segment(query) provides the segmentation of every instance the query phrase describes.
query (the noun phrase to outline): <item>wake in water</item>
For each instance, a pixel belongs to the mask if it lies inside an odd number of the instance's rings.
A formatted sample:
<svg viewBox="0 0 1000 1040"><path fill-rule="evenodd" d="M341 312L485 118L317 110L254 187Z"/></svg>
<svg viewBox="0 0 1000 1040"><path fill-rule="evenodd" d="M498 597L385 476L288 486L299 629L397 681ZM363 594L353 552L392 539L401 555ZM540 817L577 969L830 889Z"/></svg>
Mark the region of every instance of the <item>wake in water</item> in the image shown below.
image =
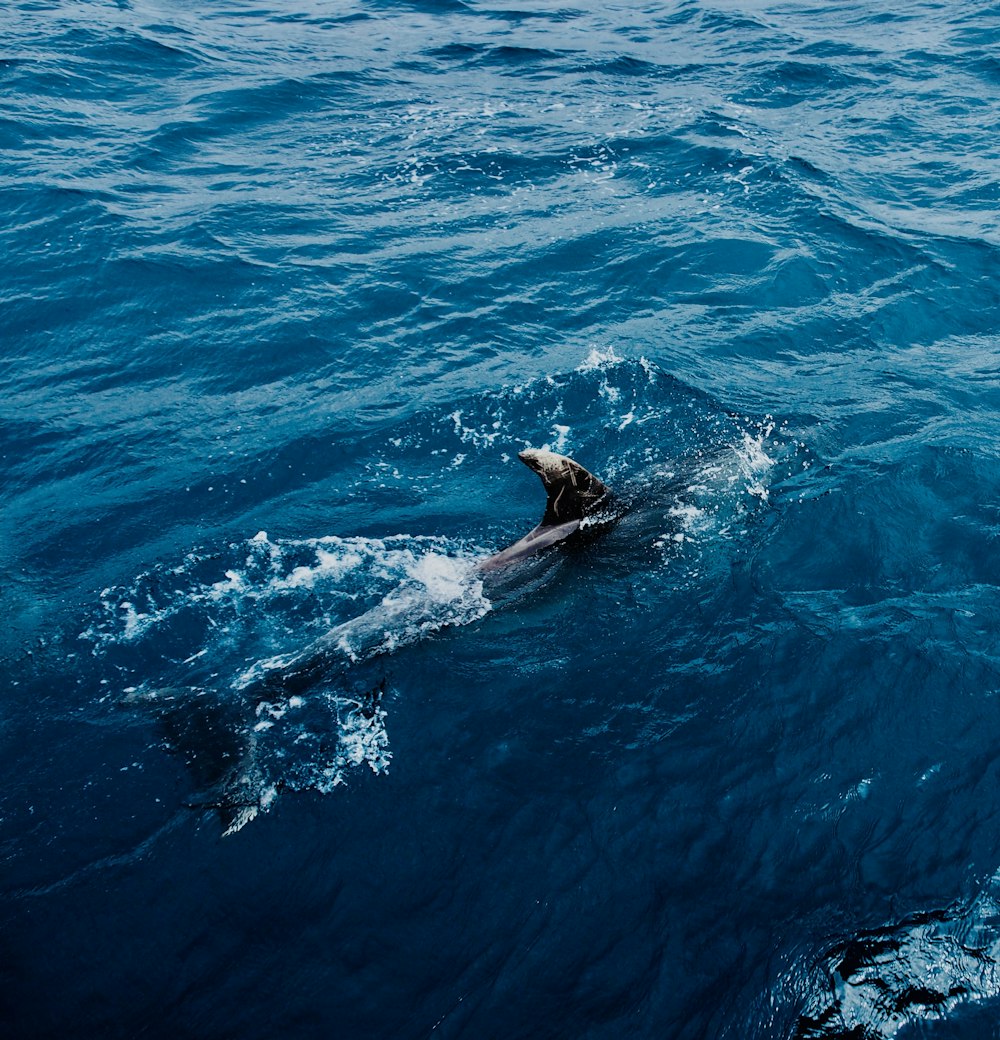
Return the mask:
<svg viewBox="0 0 1000 1040"><path fill-rule="evenodd" d="M240 828L272 804L280 789L333 790L353 768L366 764L375 773L385 772L390 761L383 703L385 677L363 670L363 663L445 627L477 620L491 608L474 567L477 556L459 542L404 536L385 539L343 538L273 541L262 532L215 555L192 554L179 567L153 569L126 588L104 590L101 617L81 635L122 676L144 672L142 681L122 688L124 703L144 706L160 719L168 746L183 757L200 792L199 803L218 808L227 834Z"/></svg>
<svg viewBox="0 0 1000 1040"><path fill-rule="evenodd" d="M485 576L480 568L490 551L463 540L426 536L272 539L263 531L220 552L192 552L176 567L155 567L125 587L104 590L100 615L82 634L113 677L106 700L141 705L159 718L167 745L184 758L198 792L198 803L218 808L226 832L233 832L271 806L281 789L331 791L360 765L382 774L391 762L380 659L445 628L472 623L548 578L550 564L540 560L511 575ZM340 479L355 494L370 490L373 478L403 488L414 469L425 486L453 488L463 502L479 502L489 466L514 480L509 464L527 432L552 451L578 451L612 486L624 509L608 552L626 552L629 568L667 570L678 587L712 579L717 546L741 542L749 515L767 505L774 476L785 477L802 463L800 451L768 420L740 420L648 364L595 353L575 372L475 400L437 420L423 420L367 452L364 470ZM427 456L437 459L438 473L426 474ZM540 507L537 485L531 477L530 500Z"/></svg>

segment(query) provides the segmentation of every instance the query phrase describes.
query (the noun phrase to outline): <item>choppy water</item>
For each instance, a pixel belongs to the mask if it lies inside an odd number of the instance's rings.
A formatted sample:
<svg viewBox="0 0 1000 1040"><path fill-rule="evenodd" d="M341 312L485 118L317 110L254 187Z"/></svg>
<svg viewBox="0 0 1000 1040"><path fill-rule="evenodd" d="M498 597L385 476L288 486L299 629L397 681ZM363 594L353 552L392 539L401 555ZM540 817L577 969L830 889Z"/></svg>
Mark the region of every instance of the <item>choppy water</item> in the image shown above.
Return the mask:
<svg viewBox="0 0 1000 1040"><path fill-rule="evenodd" d="M494 2L12 1L0 11L0 306L3 327L0 798L0 1022L7 1037L1000 1037L1000 556L1000 450L1000 6L981 3L624 2L529 5ZM572 454L614 489L626 513L611 530L491 583L475 565L538 521L543 490L515 456L527 444ZM297 666L325 638L321 667Z"/></svg>

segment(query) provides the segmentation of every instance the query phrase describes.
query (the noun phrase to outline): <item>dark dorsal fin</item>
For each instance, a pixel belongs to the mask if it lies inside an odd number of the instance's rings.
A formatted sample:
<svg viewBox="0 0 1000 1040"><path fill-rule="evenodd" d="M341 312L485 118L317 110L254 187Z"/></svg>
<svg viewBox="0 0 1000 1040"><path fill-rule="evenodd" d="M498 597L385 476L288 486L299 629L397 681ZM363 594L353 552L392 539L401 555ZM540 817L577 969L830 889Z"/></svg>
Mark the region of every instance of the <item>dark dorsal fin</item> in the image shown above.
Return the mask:
<svg viewBox="0 0 1000 1040"><path fill-rule="evenodd" d="M528 449L519 453L519 458L540 477L547 494L547 501L545 513L539 526L544 527L559 525L581 520L595 510L608 494L608 490L602 482L583 467L571 459L547 450Z"/></svg>

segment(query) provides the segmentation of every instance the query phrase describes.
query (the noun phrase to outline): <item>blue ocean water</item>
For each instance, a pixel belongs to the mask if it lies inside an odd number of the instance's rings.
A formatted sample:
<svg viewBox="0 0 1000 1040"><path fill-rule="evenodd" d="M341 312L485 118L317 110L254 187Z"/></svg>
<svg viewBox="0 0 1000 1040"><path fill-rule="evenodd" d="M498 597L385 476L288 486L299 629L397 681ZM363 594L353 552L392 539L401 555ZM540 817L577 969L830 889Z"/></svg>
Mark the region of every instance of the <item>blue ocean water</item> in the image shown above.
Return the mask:
<svg viewBox="0 0 1000 1040"><path fill-rule="evenodd" d="M1000 160L1000 5L959 0L811 4L798 0L534 3L499 0L10 0L0 11L0 312L3 326L0 793L0 1023L4 1037L474 1037L617 1038L1000 1037ZM623 513L615 527L486 581L476 564L538 522L545 495L515 455L528 445L571 454L613 488ZM288 666L324 637L335 650L290 682Z"/></svg>

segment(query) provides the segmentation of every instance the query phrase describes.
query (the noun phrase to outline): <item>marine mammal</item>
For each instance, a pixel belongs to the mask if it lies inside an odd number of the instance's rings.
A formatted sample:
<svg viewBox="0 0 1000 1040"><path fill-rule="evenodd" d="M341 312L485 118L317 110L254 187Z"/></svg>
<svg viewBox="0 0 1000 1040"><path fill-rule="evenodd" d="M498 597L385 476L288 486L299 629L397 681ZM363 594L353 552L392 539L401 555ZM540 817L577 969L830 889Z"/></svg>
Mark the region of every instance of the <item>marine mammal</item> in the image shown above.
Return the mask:
<svg viewBox="0 0 1000 1040"><path fill-rule="evenodd" d="M336 665L342 665L345 659L354 663L402 645L400 635L408 629L415 637L441 626L439 622L429 626L423 613L442 605L439 589L431 596L418 585L405 583L367 611L329 630L301 651L267 663L244 688L263 695L294 693L311 685ZM501 551L476 564L467 577L493 572L566 540L578 532L586 519L607 510L613 495L599 479L574 460L546 449L527 449L519 453L519 459L540 477L548 498L541 521L529 533ZM445 588L449 601L471 591L471 604L483 603L476 591L477 581L463 580Z"/></svg>
<svg viewBox="0 0 1000 1040"><path fill-rule="evenodd" d="M486 560L478 567L482 571L492 571L525 558L569 538L579 530L585 518L596 514L610 503L611 493L601 481L573 459L545 449L527 449L519 453L518 458L540 477L547 494L546 508L540 523L522 538Z"/></svg>

